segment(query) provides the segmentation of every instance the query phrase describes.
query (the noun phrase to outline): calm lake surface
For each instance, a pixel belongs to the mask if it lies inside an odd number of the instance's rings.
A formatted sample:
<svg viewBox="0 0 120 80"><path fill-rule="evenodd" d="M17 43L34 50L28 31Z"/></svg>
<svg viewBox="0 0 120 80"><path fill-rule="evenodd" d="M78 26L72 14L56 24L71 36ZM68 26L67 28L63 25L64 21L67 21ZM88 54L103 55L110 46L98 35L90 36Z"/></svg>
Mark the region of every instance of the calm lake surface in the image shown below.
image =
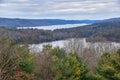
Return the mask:
<svg viewBox="0 0 120 80"><path fill-rule="evenodd" d="M29 27L17 27L17 29L37 29L50 30L60 29L67 28L71 28L85 25L89 25L87 24L67 24L65 25L58 25L46 26L41 26Z"/></svg>
<svg viewBox="0 0 120 80"><path fill-rule="evenodd" d="M98 52L98 51L102 51L102 52L107 50L110 51L108 50L120 49L120 43L112 42L96 42L94 43L88 42L87 43L85 38L78 38L80 39L75 39L61 40L57 41L47 42L39 44L33 44L29 45L29 48L31 52L41 52L43 48L43 45L47 45L48 44L52 45L52 47L58 47L68 50L68 51L74 49L72 48L76 49L75 48L80 50L81 51L87 48L92 48Z"/></svg>

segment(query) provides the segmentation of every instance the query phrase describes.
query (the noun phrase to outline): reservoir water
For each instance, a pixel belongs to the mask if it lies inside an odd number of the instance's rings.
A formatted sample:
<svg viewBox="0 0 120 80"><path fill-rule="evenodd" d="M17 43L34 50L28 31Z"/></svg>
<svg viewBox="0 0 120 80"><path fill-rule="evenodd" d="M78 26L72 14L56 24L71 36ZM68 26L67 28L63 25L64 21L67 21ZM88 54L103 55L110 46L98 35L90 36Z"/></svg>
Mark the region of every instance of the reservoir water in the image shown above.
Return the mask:
<svg viewBox="0 0 120 80"><path fill-rule="evenodd" d="M64 25L57 25L45 26L41 26L29 27L17 27L17 29L37 29L50 30L60 29L67 28L71 28L85 25L89 25L87 24L66 24Z"/></svg>
<svg viewBox="0 0 120 80"><path fill-rule="evenodd" d="M120 49L120 43L112 42L97 42L93 43L91 42L87 42L85 38L80 38L78 39L74 39L62 40L56 41L48 42L37 44L33 44L29 45L29 48L31 52L37 52L35 53L40 52L41 52L43 48L43 45L47 45L48 44L52 45L52 47L59 47L65 49L67 51L71 51L76 50L81 52L85 50L86 49L91 49L99 53L106 51L112 51L118 49Z"/></svg>

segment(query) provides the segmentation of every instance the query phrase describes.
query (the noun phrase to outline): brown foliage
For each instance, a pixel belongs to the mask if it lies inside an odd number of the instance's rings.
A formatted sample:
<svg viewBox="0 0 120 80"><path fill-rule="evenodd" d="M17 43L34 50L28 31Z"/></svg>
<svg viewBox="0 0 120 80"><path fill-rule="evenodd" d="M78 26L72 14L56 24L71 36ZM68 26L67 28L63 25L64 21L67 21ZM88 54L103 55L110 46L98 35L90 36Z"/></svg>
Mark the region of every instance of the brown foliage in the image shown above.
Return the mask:
<svg viewBox="0 0 120 80"><path fill-rule="evenodd" d="M11 40L7 37L0 37L0 80L21 80L25 78L25 80L34 80L32 75L27 73L26 72L22 70L21 66L18 64L20 63L19 59L21 52L21 50L20 52L18 48L20 47L20 46L16 44Z"/></svg>

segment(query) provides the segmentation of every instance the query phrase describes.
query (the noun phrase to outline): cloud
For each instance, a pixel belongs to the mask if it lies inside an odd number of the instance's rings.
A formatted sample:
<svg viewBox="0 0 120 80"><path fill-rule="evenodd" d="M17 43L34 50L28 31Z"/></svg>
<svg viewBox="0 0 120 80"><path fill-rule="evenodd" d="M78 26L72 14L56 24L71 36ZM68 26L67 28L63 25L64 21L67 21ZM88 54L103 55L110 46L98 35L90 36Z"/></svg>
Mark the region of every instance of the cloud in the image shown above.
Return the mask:
<svg viewBox="0 0 120 80"><path fill-rule="evenodd" d="M14 17L31 18L56 18L73 19L77 19L81 18L86 19L92 18L93 19L97 19L113 17L119 16L120 10L119 11L119 6L120 0L88 0L4 0L0 5L0 16L3 17Z"/></svg>

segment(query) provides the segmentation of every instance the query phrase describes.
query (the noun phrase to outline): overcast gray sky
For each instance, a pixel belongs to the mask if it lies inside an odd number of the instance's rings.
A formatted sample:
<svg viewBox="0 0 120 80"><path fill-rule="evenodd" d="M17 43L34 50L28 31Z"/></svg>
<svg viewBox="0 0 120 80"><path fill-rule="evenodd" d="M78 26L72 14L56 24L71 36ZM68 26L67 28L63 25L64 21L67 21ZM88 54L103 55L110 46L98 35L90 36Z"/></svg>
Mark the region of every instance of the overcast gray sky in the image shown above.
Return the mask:
<svg viewBox="0 0 120 80"><path fill-rule="evenodd" d="M103 19L116 17L120 17L120 0L0 0L0 17L20 18L43 19Z"/></svg>

